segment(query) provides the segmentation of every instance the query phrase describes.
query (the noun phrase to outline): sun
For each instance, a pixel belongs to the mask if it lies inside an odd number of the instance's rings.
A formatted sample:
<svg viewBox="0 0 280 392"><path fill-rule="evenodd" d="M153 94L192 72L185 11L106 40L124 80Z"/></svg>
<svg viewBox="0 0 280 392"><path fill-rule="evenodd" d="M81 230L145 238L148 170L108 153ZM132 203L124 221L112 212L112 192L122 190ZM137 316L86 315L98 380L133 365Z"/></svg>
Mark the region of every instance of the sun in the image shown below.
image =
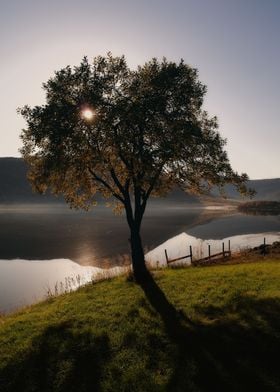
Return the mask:
<svg viewBox="0 0 280 392"><path fill-rule="evenodd" d="M95 114L93 110L89 108L85 108L87 109L83 109L81 113L82 117L86 120L88 121L92 120Z"/></svg>

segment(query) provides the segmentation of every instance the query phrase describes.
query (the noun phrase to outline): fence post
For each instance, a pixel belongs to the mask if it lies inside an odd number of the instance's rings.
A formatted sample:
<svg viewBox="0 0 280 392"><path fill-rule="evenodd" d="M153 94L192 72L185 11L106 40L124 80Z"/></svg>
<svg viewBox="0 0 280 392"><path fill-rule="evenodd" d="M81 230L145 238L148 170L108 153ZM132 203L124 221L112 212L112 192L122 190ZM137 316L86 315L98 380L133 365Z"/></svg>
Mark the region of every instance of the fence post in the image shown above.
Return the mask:
<svg viewBox="0 0 280 392"><path fill-rule="evenodd" d="M229 254L231 251L231 244L229 239L228 241L228 246Z"/></svg>
<svg viewBox="0 0 280 392"><path fill-rule="evenodd" d="M208 246L208 256L210 260L211 257L210 245L210 243Z"/></svg>
<svg viewBox="0 0 280 392"><path fill-rule="evenodd" d="M191 264L193 261L192 248L192 246L190 246L190 254Z"/></svg>
<svg viewBox="0 0 280 392"><path fill-rule="evenodd" d="M167 251L165 248L165 254L167 265L169 261L168 258Z"/></svg>
<svg viewBox="0 0 280 392"><path fill-rule="evenodd" d="M222 245L223 259L225 256L224 243L223 241Z"/></svg>
<svg viewBox="0 0 280 392"><path fill-rule="evenodd" d="M264 237L263 251L263 255L267 254L266 253L266 238Z"/></svg>

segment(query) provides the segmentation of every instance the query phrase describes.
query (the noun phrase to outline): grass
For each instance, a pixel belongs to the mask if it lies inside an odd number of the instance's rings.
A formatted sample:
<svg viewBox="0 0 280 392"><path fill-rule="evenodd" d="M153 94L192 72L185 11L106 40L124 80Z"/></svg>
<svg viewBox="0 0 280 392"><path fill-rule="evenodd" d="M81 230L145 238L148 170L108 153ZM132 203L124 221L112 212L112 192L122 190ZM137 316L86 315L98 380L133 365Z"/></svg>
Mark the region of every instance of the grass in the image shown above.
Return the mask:
<svg viewBox="0 0 280 392"><path fill-rule="evenodd" d="M86 286L74 292L55 297L11 315L0 317L0 391L142 391L280 391L279 363L280 339L280 262L271 258L266 261L232 265L195 268L162 270L154 272L154 281L142 287L123 277L116 278Z"/></svg>

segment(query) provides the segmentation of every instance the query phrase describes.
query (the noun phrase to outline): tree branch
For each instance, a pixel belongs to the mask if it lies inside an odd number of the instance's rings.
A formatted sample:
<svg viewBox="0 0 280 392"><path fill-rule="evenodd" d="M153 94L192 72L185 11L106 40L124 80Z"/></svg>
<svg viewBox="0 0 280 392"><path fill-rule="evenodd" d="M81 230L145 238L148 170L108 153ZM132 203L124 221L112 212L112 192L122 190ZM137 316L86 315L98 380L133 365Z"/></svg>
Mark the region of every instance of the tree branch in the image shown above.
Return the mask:
<svg viewBox="0 0 280 392"><path fill-rule="evenodd" d="M128 170L129 171L131 172L133 169L133 167L125 157L122 152L119 143L117 144L118 152L119 156L121 160L124 164ZM115 135L118 140L117 129L120 123L118 123L113 126L114 132Z"/></svg>
<svg viewBox="0 0 280 392"><path fill-rule="evenodd" d="M160 175L164 165L165 165L166 162L164 161L160 166L150 184L150 186L147 191L143 197L143 201L142 206L145 202L145 205L154 187L156 182Z"/></svg>
<svg viewBox="0 0 280 392"><path fill-rule="evenodd" d="M125 203L125 202L124 198L123 198L115 192L113 188L104 180L93 172L91 168L88 168L88 169L92 175L95 180L99 182L111 192L113 196L123 203L124 205Z"/></svg>
<svg viewBox="0 0 280 392"><path fill-rule="evenodd" d="M111 168L110 171L111 176L116 185L120 191L123 195L124 197L125 195L125 190L123 186L119 180L113 168Z"/></svg>

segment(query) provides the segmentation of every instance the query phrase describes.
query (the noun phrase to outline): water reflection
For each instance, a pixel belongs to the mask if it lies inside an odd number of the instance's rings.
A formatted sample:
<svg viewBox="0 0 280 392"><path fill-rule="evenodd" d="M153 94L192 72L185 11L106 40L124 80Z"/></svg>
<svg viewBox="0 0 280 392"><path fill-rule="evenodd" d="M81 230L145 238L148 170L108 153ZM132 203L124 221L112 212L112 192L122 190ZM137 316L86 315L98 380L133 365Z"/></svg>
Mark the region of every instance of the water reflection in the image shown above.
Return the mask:
<svg viewBox="0 0 280 392"><path fill-rule="evenodd" d="M48 286L53 288L56 283L64 282L66 277L80 275L88 282L93 273L100 273L100 268L107 268L121 266L127 266L129 262L129 247L128 240L129 234L126 221L124 216L114 216L110 210L101 205L91 212L79 212L70 210L67 206L59 205L21 206L0 206L0 260L0 307L0 311L6 310L41 299L46 295ZM226 237L254 233L272 232L277 233L280 229L280 216L251 216L238 213L230 209L213 208L203 209L197 206L188 209L185 203L152 202L147 212L142 225L143 244L147 253L164 242L182 233L186 233L202 241L206 239L219 240ZM171 252L176 256L181 248L178 242ZM158 262L158 257L149 257L150 262ZM186 241L182 245L185 249L188 245ZM88 266L85 270L81 265Z"/></svg>
<svg viewBox="0 0 280 392"><path fill-rule="evenodd" d="M190 235L186 233L182 233L168 240L151 251L146 256L146 260L154 266L158 260L158 264L165 264L165 251L166 251L169 259L174 259L182 257L189 254L189 247L192 246L193 259L198 260L208 256L209 246L211 250L211 255L222 252L222 244L223 242L226 250L230 250L234 252L238 252L245 249L257 247L263 244L265 237L267 245L275 242L280 241L280 232L269 233L265 233L238 235L220 239L214 239L210 237L206 239L198 238ZM190 264L190 259L188 258L176 264Z"/></svg>
<svg viewBox="0 0 280 392"><path fill-rule="evenodd" d="M110 209L100 206L91 212L79 212L70 210L67 206L11 206L0 209L0 259L29 259L33 260L60 259L69 259L84 265L89 265L101 267L123 263L122 255L130 252L128 240L129 234L126 221L124 216L114 216ZM273 231L278 231L280 226L280 216L247 216L228 209L216 209L188 208L183 204L152 203L144 219L142 229L143 242L145 249L149 250L154 248L166 240L183 232L202 238L222 238L233 235Z"/></svg>
<svg viewBox="0 0 280 392"><path fill-rule="evenodd" d="M124 216L116 216L107 208L100 206L91 212L79 212L69 210L67 206L39 206L2 210L0 214L0 259L12 259L17 258L38 260L43 259L54 259L67 258L82 264L101 266L104 260L130 252L128 240L129 234L126 220ZM175 208L162 208L155 205L152 209L148 210L143 223L143 241L146 248L151 248L181 231L187 226L193 224L201 213L201 209L188 210L178 204Z"/></svg>
<svg viewBox="0 0 280 392"><path fill-rule="evenodd" d="M246 215L261 216L276 216L280 215L280 210L266 210L268 211L262 210L251 210L247 209L249 210L245 210L242 212Z"/></svg>
<svg viewBox="0 0 280 392"><path fill-rule="evenodd" d="M90 266L82 266L70 260L62 259L34 261L28 260L0 260L0 312L7 312L23 306L36 302L45 298L49 295L67 292L93 280L110 276L114 276L128 271L130 259L122 257L117 263L123 266L116 266L112 267L112 262L107 264L108 269L101 268ZM280 240L280 232L277 233L265 233L235 236L221 240L204 239L194 237L186 233L182 233L166 241L146 254L146 259L150 267L166 266L165 249L168 253L169 258L173 259L188 254L189 246L192 246L194 259L198 259L204 257L208 254L208 245L211 245L212 254L221 251L222 240L226 247L230 239L232 251L239 250L247 246L253 247L261 244L265 235L267 244ZM179 263L189 264L189 258Z"/></svg>
<svg viewBox="0 0 280 392"><path fill-rule="evenodd" d="M209 221L202 221L198 224L188 230L189 234L204 239L220 239L231 236L249 234L254 234L268 232L278 232L280 229L280 216L261 216L247 215L240 213L235 213L231 215L223 215L215 217Z"/></svg>
<svg viewBox="0 0 280 392"><path fill-rule="evenodd" d="M38 261L24 260L0 260L0 312L3 313L37 302L49 296L71 291L84 284L102 277L118 275L126 270L126 267L114 267L108 272L96 267L85 266L81 266L71 260L61 259L56 259L52 260L42 260Z"/></svg>

